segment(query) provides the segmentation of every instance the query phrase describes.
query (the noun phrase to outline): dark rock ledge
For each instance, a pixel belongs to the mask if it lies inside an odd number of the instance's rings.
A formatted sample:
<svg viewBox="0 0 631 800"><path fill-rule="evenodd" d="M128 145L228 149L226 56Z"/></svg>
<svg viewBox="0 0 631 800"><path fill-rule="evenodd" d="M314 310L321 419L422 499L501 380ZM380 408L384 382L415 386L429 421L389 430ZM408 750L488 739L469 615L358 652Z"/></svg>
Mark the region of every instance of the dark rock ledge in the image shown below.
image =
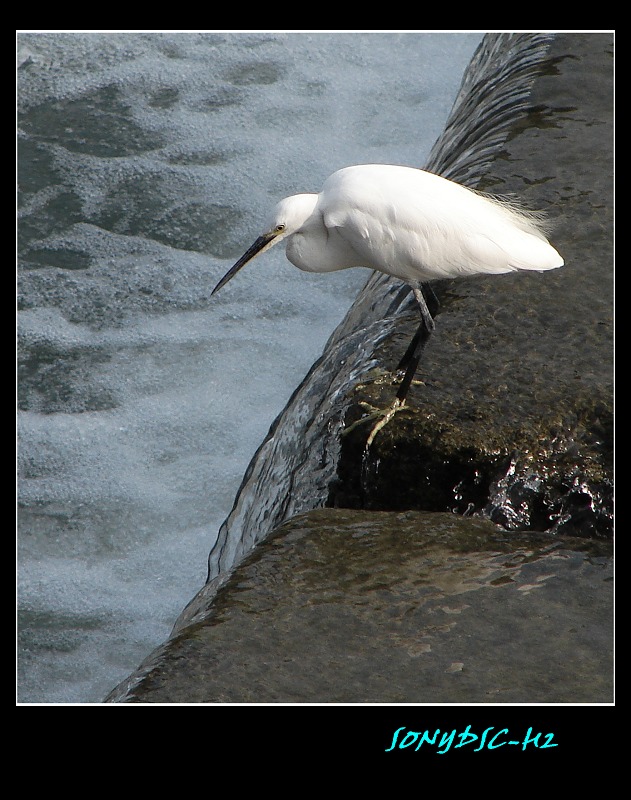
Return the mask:
<svg viewBox="0 0 631 800"><path fill-rule="evenodd" d="M447 703L607 702L611 700L612 608L612 569L605 542L571 539L543 534L505 536L488 520L467 520L452 514L416 512L373 512L325 509L294 517L253 550L218 593L204 621L189 625L152 655L143 670L143 678L125 697L126 702L163 703Z"/></svg>
<svg viewBox="0 0 631 800"><path fill-rule="evenodd" d="M557 36L530 93L531 112L516 125L479 185L496 194L517 193L531 208L546 209L554 225L550 237L564 257L567 266L551 273L494 277L434 285L441 302L436 332L425 351L418 376L424 383L412 387L407 406L379 434L365 455L366 426L359 426L343 438L337 483L332 486L328 505L391 510L410 509L482 514L510 529L530 528L583 536L612 536L612 452L613 448L612 377L612 145L609 37L587 34ZM367 413L364 404L385 408L392 399L392 387L387 382L365 381L356 388L344 421L347 427ZM393 335L378 346L375 354L379 365L396 365L417 325L417 311L410 300L409 313L401 319Z"/></svg>

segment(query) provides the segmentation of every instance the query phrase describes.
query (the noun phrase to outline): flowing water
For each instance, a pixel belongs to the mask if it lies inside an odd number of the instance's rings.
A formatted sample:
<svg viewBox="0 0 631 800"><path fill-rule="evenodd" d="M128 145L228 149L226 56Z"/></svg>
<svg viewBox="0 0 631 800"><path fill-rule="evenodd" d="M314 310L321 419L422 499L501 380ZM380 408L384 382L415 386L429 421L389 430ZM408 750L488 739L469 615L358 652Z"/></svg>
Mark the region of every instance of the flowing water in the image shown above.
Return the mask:
<svg viewBox="0 0 631 800"><path fill-rule="evenodd" d="M206 580L206 561L254 452L367 279L363 269L322 276L301 273L286 262L282 249L262 257L212 301L209 294L218 279L256 236L270 208L281 197L301 191L316 191L329 173L351 163L382 162L422 166L442 129L480 34L371 33L23 33L18 34L19 308L19 669L18 700L23 703L96 703L168 635L179 612Z"/></svg>

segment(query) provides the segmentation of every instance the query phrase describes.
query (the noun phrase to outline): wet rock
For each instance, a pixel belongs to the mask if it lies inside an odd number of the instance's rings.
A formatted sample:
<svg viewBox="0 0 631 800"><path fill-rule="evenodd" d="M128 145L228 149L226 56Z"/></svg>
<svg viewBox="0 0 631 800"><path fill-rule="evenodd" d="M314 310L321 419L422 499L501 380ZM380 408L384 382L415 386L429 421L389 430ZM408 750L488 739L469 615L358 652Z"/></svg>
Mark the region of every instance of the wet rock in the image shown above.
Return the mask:
<svg viewBox="0 0 631 800"><path fill-rule="evenodd" d="M143 665L135 676L111 695L109 702L166 703L516 703L611 702L612 690L612 568L609 543L546 535L508 536L487 520L467 520L452 514L414 512L394 513L325 509L294 517L244 559L197 623L185 627Z"/></svg>
<svg viewBox="0 0 631 800"><path fill-rule="evenodd" d="M388 510L410 508L483 514L510 529L532 528L585 536L612 536L613 373L612 368L612 172L611 37L607 35L564 35L555 37L540 75L531 89L529 113L517 122L479 187L503 195L513 193L531 209L545 211L551 222L550 238L565 260L565 267L548 273L518 274L448 282L434 287L441 301L435 333L426 348L405 408L384 427L366 452L366 439L375 422L370 419L371 408L387 409L393 399L393 386L381 369L356 387L344 420L349 434L343 437L336 484L331 487L329 505ZM394 369L418 325L418 312L411 298L408 310L373 354L384 369Z"/></svg>

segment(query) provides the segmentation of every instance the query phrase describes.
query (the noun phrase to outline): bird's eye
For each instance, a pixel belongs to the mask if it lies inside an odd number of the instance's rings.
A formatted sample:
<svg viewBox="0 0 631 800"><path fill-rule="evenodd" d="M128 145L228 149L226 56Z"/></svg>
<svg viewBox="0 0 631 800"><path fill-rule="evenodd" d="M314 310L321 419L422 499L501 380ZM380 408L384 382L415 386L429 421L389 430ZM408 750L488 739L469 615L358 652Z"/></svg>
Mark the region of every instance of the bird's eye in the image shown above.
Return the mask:
<svg viewBox="0 0 631 800"><path fill-rule="evenodd" d="M274 230L278 233L282 232L285 228L286 227L284 223L277 224Z"/></svg>

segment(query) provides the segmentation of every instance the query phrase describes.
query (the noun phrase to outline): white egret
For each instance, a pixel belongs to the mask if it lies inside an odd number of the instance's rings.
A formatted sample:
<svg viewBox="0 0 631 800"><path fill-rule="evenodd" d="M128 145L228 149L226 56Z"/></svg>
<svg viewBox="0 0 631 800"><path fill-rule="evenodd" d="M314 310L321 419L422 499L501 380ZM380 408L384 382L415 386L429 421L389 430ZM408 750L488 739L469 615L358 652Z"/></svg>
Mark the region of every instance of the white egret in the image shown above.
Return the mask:
<svg viewBox="0 0 631 800"><path fill-rule="evenodd" d="M487 196L429 172L402 166L373 164L347 167L332 174L325 182L320 193L298 194L281 200L277 205L267 228L218 283L213 292L217 292L252 258L285 239L287 260L303 271L326 272L362 266L396 277L411 286L421 311L421 325L397 369L405 372L393 407L371 434L370 444L376 433L404 403L423 348L434 327L433 314L427 305L435 305L435 296L426 283L432 280L505 273L522 270L545 271L563 266L564 261L545 236L539 218L511 203Z"/></svg>

